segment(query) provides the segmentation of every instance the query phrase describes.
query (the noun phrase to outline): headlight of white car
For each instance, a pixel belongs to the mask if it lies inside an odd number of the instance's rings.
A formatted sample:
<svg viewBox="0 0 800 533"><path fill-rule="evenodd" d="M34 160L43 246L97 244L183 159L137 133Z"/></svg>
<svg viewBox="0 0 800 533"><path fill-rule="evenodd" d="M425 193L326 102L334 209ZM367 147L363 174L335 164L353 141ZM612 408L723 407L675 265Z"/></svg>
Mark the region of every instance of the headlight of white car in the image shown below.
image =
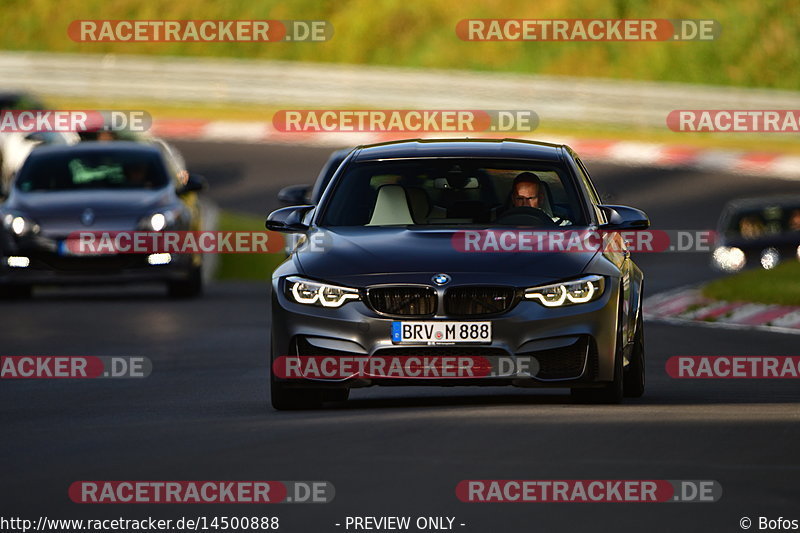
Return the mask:
<svg viewBox="0 0 800 533"><path fill-rule="evenodd" d="M292 276L286 279L286 293L288 297L296 303L326 307L333 308L339 307L348 301L361 299L360 298L358 289L351 288L333 285Z"/></svg>
<svg viewBox="0 0 800 533"><path fill-rule="evenodd" d="M38 233L40 227L34 221L20 214L8 213L3 216L3 227L12 233L17 236L23 236L32 233Z"/></svg>
<svg viewBox="0 0 800 533"><path fill-rule="evenodd" d="M605 287L605 281L602 276L592 275L581 278L548 285L525 289L525 298L537 301L546 307L560 307L577 304L587 303L598 299L603 294Z"/></svg>
<svg viewBox="0 0 800 533"><path fill-rule="evenodd" d="M140 227L147 231L160 231L174 224L179 217L179 212L176 210L168 210L164 211L159 211L151 214L143 218L140 222Z"/></svg>

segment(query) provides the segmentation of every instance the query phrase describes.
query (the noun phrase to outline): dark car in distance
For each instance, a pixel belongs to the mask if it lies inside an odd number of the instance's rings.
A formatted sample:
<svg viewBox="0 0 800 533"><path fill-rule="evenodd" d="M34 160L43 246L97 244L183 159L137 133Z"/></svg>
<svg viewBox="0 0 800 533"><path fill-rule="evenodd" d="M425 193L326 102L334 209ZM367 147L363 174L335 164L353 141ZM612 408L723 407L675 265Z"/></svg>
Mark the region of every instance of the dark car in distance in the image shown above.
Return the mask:
<svg viewBox="0 0 800 533"><path fill-rule="evenodd" d="M193 297L202 292L201 258L199 254L164 254L108 253L84 255L65 245L68 236L81 231L184 231L201 229L201 213L196 192L204 188L204 180L199 176L187 175L183 169L155 144L119 142L87 142L69 146L46 146L34 150L25 162L11 185L7 199L0 207L0 291L4 296L21 297L30 296L33 285L151 282L165 282L172 297Z"/></svg>
<svg viewBox="0 0 800 533"><path fill-rule="evenodd" d="M286 205L291 205L314 204L318 203L325 189L338 168L352 149L348 148L333 151L321 169L313 185L304 184L298 185L292 185L282 188L278 194L278 200Z"/></svg>
<svg viewBox="0 0 800 533"><path fill-rule="evenodd" d="M286 207L268 215L267 229L304 234L306 239L324 242L324 250L300 246L275 271L272 278L271 399L275 409L305 408L347 399L350 389L374 385L502 385L569 388L580 402L619 403L624 396L637 397L644 393L645 364L642 314L643 276L625 247L592 251L492 251L468 253L454 244L460 232L542 230L555 233L591 229L611 232L646 229L650 222L643 212L629 207L603 205L582 162L568 146L508 139L407 140L357 147L343 160L317 205ZM491 357L536 360L536 372L521 371L519 367L475 379L389 379L359 374L322 378L317 375L287 376L275 370L278 362L322 357L334 362L354 356L370 359L430 355L440 357ZM518 184L521 175L538 185L536 206L515 204L532 201Z"/></svg>
<svg viewBox="0 0 800 533"><path fill-rule="evenodd" d="M717 229L717 242L712 257L712 264L721 271L736 272L754 264L768 270L773 268L783 261L800 259L800 195L783 195L781 196L742 198L731 201L724 207L720 216Z"/></svg>
<svg viewBox="0 0 800 533"><path fill-rule="evenodd" d="M288 206L299 205L317 204L330 181L338 168L353 148L346 148L333 151L322 167L313 185L305 184L287 186L281 189L277 196L281 203ZM303 236L298 234L287 235L284 248L287 255L303 240Z"/></svg>

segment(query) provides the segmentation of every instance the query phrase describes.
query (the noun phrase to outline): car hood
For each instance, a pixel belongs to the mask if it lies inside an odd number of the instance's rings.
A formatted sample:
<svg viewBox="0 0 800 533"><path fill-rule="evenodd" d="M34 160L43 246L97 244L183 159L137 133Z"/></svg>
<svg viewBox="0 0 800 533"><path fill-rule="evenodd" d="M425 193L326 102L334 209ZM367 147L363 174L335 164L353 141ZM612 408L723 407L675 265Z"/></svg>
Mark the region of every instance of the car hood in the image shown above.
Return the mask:
<svg viewBox="0 0 800 533"><path fill-rule="evenodd" d="M159 207L168 205L171 201L170 191L166 189L159 190L91 191L64 191L15 193L3 207L7 210L13 210L31 218L41 226L43 233L85 230L133 230L141 218ZM87 224L81 219L87 210L91 210L91 223Z"/></svg>
<svg viewBox="0 0 800 533"><path fill-rule="evenodd" d="M580 275L597 252L467 252L458 250L453 238L461 231L450 229L411 229L403 228L353 228L319 229L309 233L309 243L323 243L309 246L293 254L302 274L317 279L358 286L390 282L431 284L431 277L442 272L451 276L453 284L474 283L522 286L569 278Z"/></svg>

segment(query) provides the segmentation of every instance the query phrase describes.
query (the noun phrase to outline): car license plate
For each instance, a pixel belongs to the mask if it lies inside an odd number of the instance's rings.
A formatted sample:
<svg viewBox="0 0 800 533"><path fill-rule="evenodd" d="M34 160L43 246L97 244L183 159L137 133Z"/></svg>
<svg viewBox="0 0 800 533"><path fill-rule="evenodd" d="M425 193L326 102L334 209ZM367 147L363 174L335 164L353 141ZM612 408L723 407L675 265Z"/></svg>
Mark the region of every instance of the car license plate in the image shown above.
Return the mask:
<svg viewBox="0 0 800 533"><path fill-rule="evenodd" d="M58 256L77 257L87 257L110 256L116 255L116 252L79 251L72 248L77 245L73 242L71 247L70 244L67 239L58 241L56 250Z"/></svg>
<svg viewBox="0 0 800 533"><path fill-rule="evenodd" d="M396 344L412 343L418 344L491 343L492 339L491 322L455 322L433 321L415 321L411 322L395 321L392 324L392 341Z"/></svg>

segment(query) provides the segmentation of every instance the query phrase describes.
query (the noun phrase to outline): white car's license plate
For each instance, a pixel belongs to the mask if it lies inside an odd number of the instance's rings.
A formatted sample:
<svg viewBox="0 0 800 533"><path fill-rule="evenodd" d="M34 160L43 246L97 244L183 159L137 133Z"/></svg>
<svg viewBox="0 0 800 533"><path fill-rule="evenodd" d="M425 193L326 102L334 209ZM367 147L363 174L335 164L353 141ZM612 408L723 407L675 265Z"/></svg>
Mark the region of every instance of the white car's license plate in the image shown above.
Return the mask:
<svg viewBox="0 0 800 533"><path fill-rule="evenodd" d="M79 251L81 249L73 249L78 247L76 241L70 243L66 240L60 240L57 244L57 254L61 256L78 257L93 257L104 256L104 257L117 255L116 252Z"/></svg>
<svg viewBox="0 0 800 533"><path fill-rule="evenodd" d="M392 340L394 344L413 343L417 344L422 343L491 343L492 337L491 322L456 322L434 321L393 321L392 326Z"/></svg>

